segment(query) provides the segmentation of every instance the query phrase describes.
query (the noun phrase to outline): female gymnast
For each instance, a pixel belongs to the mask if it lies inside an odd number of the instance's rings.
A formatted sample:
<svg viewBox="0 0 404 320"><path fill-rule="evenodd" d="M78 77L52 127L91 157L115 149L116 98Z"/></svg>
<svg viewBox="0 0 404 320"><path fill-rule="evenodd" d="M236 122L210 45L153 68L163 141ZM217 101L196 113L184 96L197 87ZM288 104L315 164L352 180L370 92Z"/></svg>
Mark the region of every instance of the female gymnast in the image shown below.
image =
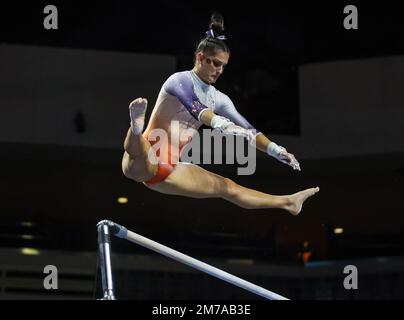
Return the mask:
<svg viewBox="0 0 404 320"><path fill-rule="evenodd" d="M179 158L184 147L192 139L192 134L203 124L219 131L226 135L240 135L253 142L255 147L280 161L289 165L295 170L300 170L300 166L295 157L284 148L271 141L261 132L257 133L253 126L238 112L229 97L216 89L213 85L223 72L229 60L230 50L225 42L223 18L219 13L213 13L206 36L199 43L195 52L194 69L171 75L162 86L147 126L143 133L147 99L139 98L130 103L129 110L131 123L124 142L124 153L122 161L122 169L125 176L137 182L141 182L151 189L166 194L198 198L222 198L243 208L252 209L281 208L297 216L301 211L304 201L318 192L319 188L311 188L289 195L271 195L241 186L229 179L208 171L195 164L180 162ZM157 140L154 133L158 129L167 133L169 143L155 150ZM173 134L180 135L179 143L174 147Z"/></svg>

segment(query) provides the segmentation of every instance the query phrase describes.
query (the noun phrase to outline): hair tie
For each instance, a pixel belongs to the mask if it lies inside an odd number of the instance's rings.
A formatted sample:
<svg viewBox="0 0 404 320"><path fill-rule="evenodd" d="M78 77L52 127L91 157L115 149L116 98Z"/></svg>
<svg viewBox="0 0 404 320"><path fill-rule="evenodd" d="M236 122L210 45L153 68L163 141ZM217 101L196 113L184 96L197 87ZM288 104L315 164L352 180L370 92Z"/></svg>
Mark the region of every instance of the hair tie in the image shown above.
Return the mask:
<svg viewBox="0 0 404 320"><path fill-rule="evenodd" d="M214 38L214 33L212 29L209 29L206 33L207 36L210 37Z"/></svg>
<svg viewBox="0 0 404 320"><path fill-rule="evenodd" d="M215 37L214 32L212 29L209 29L206 33L208 38L214 38L220 40L226 40L226 37L223 35L222 35Z"/></svg>

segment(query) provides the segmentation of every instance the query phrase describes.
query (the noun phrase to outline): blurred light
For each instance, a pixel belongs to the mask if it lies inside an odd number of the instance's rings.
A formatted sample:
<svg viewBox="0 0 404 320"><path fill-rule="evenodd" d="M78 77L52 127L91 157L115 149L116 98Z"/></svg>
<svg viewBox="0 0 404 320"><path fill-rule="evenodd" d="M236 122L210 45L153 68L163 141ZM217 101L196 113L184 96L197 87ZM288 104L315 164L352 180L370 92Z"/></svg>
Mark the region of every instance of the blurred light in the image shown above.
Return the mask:
<svg viewBox="0 0 404 320"><path fill-rule="evenodd" d="M119 197L117 201L118 201L119 204L124 204L128 203L128 198L124 197Z"/></svg>
<svg viewBox="0 0 404 320"><path fill-rule="evenodd" d="M342 234L344 231L344 229L342 228L335 228L334 230L334 234Z"/></svg>
<svg viewBox="0 0 404 320"><path fill-rule="evenodd" d="M21 226L26 227L32 227L33 225L33 223L31 222L21 222Z"/></svg>
<svg viewBox="0 0 404 320"><path fill-rule="evenodd" d="M27 235L21 235L21 238L26 240L30 240L34 239L34 236L33 235L29 235L25 234Z"/></svg>
<svg viewBox="0 0 404 320"><path fill-rule="evenodd" d="M39 255L40 253L41 252L37 249L31 248L22 248L21 251L22 254L25 255Z"/></svg>

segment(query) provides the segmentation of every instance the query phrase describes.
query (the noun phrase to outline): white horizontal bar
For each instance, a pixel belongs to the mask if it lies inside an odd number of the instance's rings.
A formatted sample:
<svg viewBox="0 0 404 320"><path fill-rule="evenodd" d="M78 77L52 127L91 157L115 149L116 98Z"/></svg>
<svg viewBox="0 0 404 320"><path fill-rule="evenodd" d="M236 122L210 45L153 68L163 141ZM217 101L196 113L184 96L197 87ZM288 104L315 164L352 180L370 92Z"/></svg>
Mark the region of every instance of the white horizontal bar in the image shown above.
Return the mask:
<svg viewBox="0 0 404 320"><path fill-rule="evenodd" d="M123 238L124 238L139 245L156 252L196 269L237 286L258 295L271 300L289 300L282 296L265 289L245 280L198 260L161 244L128 230L127 232Z"/></svg>

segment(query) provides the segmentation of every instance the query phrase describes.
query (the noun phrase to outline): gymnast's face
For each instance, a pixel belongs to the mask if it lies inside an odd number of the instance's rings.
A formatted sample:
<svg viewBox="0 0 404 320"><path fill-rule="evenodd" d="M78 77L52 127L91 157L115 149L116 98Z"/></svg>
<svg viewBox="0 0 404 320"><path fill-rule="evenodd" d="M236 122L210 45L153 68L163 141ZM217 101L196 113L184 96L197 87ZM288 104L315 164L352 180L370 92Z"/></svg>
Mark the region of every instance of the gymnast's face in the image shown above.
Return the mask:
<svg viewBox="0 0 404 320"><path fill-rule="evenodd" d="M196 62L195 70L199 77L205 82L211 84L215 83L222 73L223 73L224 69L228 63L229 57L229 53L225 52L221 50L217 50L211 55L206 55L201 52L198 53L196 58L197 64Z"/></svg>

